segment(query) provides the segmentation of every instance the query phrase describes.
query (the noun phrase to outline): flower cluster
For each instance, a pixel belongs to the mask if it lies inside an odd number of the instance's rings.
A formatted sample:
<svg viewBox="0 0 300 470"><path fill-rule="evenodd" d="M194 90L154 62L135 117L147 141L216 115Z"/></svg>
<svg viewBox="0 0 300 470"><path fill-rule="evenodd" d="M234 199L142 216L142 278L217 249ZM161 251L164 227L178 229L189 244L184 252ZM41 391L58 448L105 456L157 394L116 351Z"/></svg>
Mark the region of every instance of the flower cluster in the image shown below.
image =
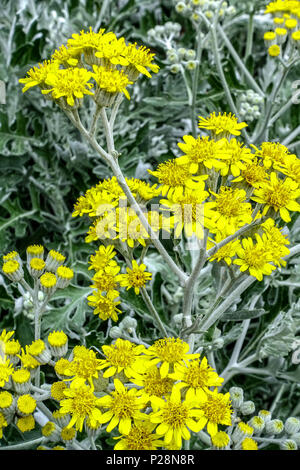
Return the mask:
<svg viewBox="0 0 300 470"><path fill-rule="evenodd" d="M129 188L139 203L145 207L145 214L151 227L155 233L162 229L164 234L175 238L196 236L201 241L207 232L210 261L224 262L228 265L239 265L241 272L246 272L261 281L264 275L268 275L278 267L285 265L284 257L289 254L289 241L284 231L284 224L291 222L291 213L300 211L299 199L300 195L300 162L297 156L289 152L288 148L277 142L264 142L258 147L249 147L243 143L240 137L247 124L239 121L230 113L212 113L207 117L199 116L199 127L210 134L197 137L186 134L178 145L183 154L159 164L156 170L147 170L156 180L155 184L133 179L126 179ZM126 241L129 249L134 250L138 243L146 246L150 243L149 234L132 208L128 208L125 194L114 177L100 183L86 192L85 196L80 196L74 208L73 216L86 214L95 219L86 239L87 242L110 236L115 247L119 249L118 240ZM146 211L147 204L158 200L157 210ZM243 230L241 236L234 236L239 230ZM228 237L234 237L227 243L223 241Z"/></svg>
<svg viewBox="0 0 300 470"><path fill-rule="evenodd" d="M117 254L112 245L105 246L100 246L96 253L90 257L90 265L89 269L93 269L96 272L92 279L94 284L90 287L96 288L92 295L88 297L88 302L90 306L94 307L94 314L99 316L102 320L112 319L115 323L118 319L118 314L122 312L117 308L120 303L119 296L119 291L120 287L126 287L127 289L134 288L135 293L139 294L141 288L145 287L146 283L151 279L152 275L146 271L146 266L142 263L138 264L135 260L132 260L131 267L127 267L125 274L120 273L120 267L114 259Z"/></svg>
<svg viewBox="0 0 300 470"><path fill-rule="evenodd" d="M34 86L38 86L45 97L52 99L64 109L79 107L85 95L91 95L99 107L112 105L118 95L123 94L130 99L127 87L137 80L140 74L152 77L149 71L157 73L160 67L154 63L154 54L144 46L139 46L135 43L126 43L123 37L119 38L112 32L106 32L102 29L95 33L91 27L87 32L83 31L79 34L74 34L67 42L67 46L63 45L53 53L51 59L43 62L29 70L26 77L19 80L24 85L23 92Z"/></svg>
<svg viewBox="0 0 300 470"><path fill-rule="evenodd" d="M25 433L34 429L40 432L43 440L38 449L71 449L79 445L78 438L86 436L93 439L110 434L115 441L114 450L181 450L184 441L194 439L199 431L203 430L207 448L218 450L258 450L265 440L260 438L265 435L267 439L271 436L280 449L295 450L299 444L300 419L292 416L283 421L272 417L268 410L259 410L255 415L255 404L251 401L245 401L243 389L232 386L226 394L218 390L224 381L209 364L206 357L189 353L189 346L182 339L171 337L158 339L151 345L136 344L119 338L112 344L102 346L102 359L96 352L81 345L69 349L69 339L63 331L53 331L48 334L46 341L40 340L34 341L23 350L18 340L13 339L15 332L3 330L0 335L0 440L9 426L16 426L20 432ZM35 385L39 367L52 367L56 380L51 373L50 382L39 387ZM55 408L48 412L46 423L40 418L49 400Z"/></svg>
<svg viewBox="0 0 300 470"><path fill-rule="evenodd" d="M47 257L45 257L45 248L41 245L31 245L26 248L26 255L27 259L26 263L27 271L33 279L34 284L36 288L48 296L52 295L58 288L64 288L69 285L74 276L73 270L63 264L66 258L66 257L59 252L53 249L48 252ZM32 291L31 287L26 284L24 277L23 263L20 255L15 251L13 251L3 256L2 272L13 282L19 282L25 284L25 286L31 293Z"/></svg>
<svg viewBox="0 0 300 470"><path fill-rule="evenodd" d="M265 32L264 37L265 44L268 48L268 52L271 57L275 57L280 56L283 47L289 44L293 44L299 47L300 41L300 26L299 22L300 14L300 2L297 0L277 0L268 4L265 11L266 14L271 14L273 18L274 28L272 30Z"/></svg>

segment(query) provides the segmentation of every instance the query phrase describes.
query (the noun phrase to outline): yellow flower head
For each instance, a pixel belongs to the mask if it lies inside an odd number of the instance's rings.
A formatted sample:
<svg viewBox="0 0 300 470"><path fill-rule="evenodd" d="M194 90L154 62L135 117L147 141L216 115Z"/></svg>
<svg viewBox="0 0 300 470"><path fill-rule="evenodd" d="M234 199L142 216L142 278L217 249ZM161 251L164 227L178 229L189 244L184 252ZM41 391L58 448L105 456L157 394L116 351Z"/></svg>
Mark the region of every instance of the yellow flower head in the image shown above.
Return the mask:
<svg viewBox="0 0 300 470"><path fill-rule="evenodd" d="M199 122L198 127L206 129L211 131L213 137L227 137L231 135L237 136L241 134L241 130L248 125L244 122L239 123L235 115L224 113L219 113L218 115L214 112L212 112L207 119L199 115Z"/></svg>
<svg viewBox="0 0 300 470"><path fill-rule="evenodd" d="M72 376L71 380L76 384L88 381L93 390L93 378L98 378L98 372L101 367L101 360L97 358L97 356L95 352L86 348L83 346L75 346L73 353L73 359L69 363L64 370L64 375Z"/></svg>
<svg viewBox="0 0 300 470"><path fill-rule="evenodd" d="M288 177L283 180L278 178L277 173L272 172L270 176L270 181L266 181L259 189L255 189L254 196L250 199L265 205L262 214L265 216L271 207L276 214L278 211L282 219L286 222L290 222L291 219L288 211L293 211L300 212L300 205L296 200L300 195L300 188L299 184Z"/></svg>
<svg viewBox="0 0 300 470"><path fill-rule="evenodd" d="M103 246L103 245L99 247L99 248L95 253L95 255L90 256L89 263L90 265L88 269L90 270L92 269L96 271L102 270L103 269L108 265L116 266L116 262L111 260L116 256L116 252L114 249L113 245Z"/></svg>
<svg viewBox="0 0 300 470"><path fill-rule="evenodd" d="M256 236L256 241L255 245L252 238L243 238L241 247L237 251L238 258L232 262L240 266L240 271L243 272L249 270L250 275L254 276L257 280L261 281L263 279L263 275L270 275L272 271L277 268L269 263L273 261L272 253L270 253L267 242L261 238L257 233Z"/></svg>
<svg viewBox="0 0 300 470"><path fill-rule="evenodd" d="M25 92L31 87L38 86L42 89L47 88L46 81L48 74L56 74L59 69L59 62L51 60L52 61L45 61L30 69L27 73L27 77L19 79L19 82L25 84L22 91Z"/></svg>
<svg viewBox="0 0 300 470"><path fill-rule="evenodd" d="M120 439L118 443L115 445L114 450L157 450L158 447L163 447L164 443L163 441L159 439L159 435L153 432L156 426L156 425L151 423L147 421L136 421L132 427L128 435L120 436L114 439Z"/></svg>
<svg viewBox="0 0 300 470"><path fill-rule="evenodd" d="M48 73L45 82L48 87L48 89L41 90L43 94L47 94L52 93L52 98L56 100L63 98L69 106L73 107L75 104L75 100L82 99L85 94L92 95L94 94L90 90L93 85L89 81L92 76L92 73L84 68L73 67L66 69L60 69L53 73Z"/></svg>
<svg viewBox="0 0 300 470"><path fill-rule="evenodd" d="M147 69L148 67L152 72L157 73L159 70L159 66L153 63L154 57L156 55L144 46L137 47L137 43L129 43L125 51L125 56L129 64L125 69L125 71L128 75L131 80L136 80L140 74L146 75L147 77L151 77L151 75Z"/></svg>
<svg viewBox="0 0 300 470"><path fill-rule="evenodd" d="M237 229L248 223L251 223L252 219L252 208L251 204L247 202L246 191L239 189L233 189L229 187L221 186L218 194L211 192L215 197L215 200L207 202L204 207L205 218L205 222L210 229L219 231L225 235L233 234Z"/></svg>
<svg viewBox="0 0 300 470"><path fill-rule="evenodd" d="M99 398L99 405L104 408L108 408L108 411L105 412L100 419L101 423L109 422L105 431L110 432L117 426L120 433L127 436L130 432L132 427L132 420L143 420L147 419L147 415L143 414L140 410L145 408L145 400L138 396L138 390L134 388L127 390L119 379L114 379L115 390L111 392L111 394Z"/></svg>
<svg viewBox="0 0 300 470"><path fill-rule="evenodd" d="M239 176L242 170L246 170L246 164L250 164L253 159L253 155L251 152L251 150L245 147L243 143L238 142L236 138L232 138L230 141L226 141L226 143L220 151L219 151L221 155L226 155L225 166L220 172L222 176L226 175L230 173L235 177ZM218 151L217 154L218 157Z"/></svg>
<svg viewBox="0 0 300 470"><path fill-rule="evenodd" d="M59 402L61 407L59 411L64 414L71 414L71 419L67 427L68 429L75 425L76 430L82 431L85 419L88 418L92 422L100 420L102 414L99 408L99 399L94 394L91 388L85 384L77 385L74 381L70 387L64 390L65 398Z"/></svg>
<svg viewBox="0 0 300 470"><path fill-rule="evenodd" d="M184 143L178 143L178 147L186 154L176 159L176 163L180 165L187 165L191 174L198 173L196 172L206 173L208 169L213 169L219 170L226 167L225 162L222 160L227 157L221 152L224 145L225 139L221 139L216 142L208 137L198 137L196 140L193 136L185 135L183 137Z"/></svg>
<svg viewBox="0 0 300 470"><path fill-rule="evenodd" d="M150 281L152 277L151 273L145 271L146 267L144 264L138 265L136 261L132 259L132 268L126 268L128 274L124 274L120 283L122 287L127 287L127 290L134 287L135 294L139 294L140 289L146 286L146 282Z"/></svg>
<svg viewBox="0 0 300 470"><path fill-rule="evenodd" d="M204 188L203 181L209 177L206 175L200 176L196 176L192 177L189 168L189 164L178 164L180 159L173 159L163 163L159 164L156 170L152 171L148 170L148 172L157 178L160 184L160 192L164 197L167 193L169 197L174 193L175 189L183 190L185 186L192 189L196 189L203 190Z"/></svg>
<svg viewBox="0 0 300 470"><path fill-rule="evenodd" d="M258 446L256 441L251 438L245 438L242 442L241 444L242 450L258 450Z"/></svg>
<svg viewBox="0 0 300 470"><path fill-rule="evenodd" d="M123 313L116 307L122 302L115 299L119 299L119 294L113 291L109 291L104 295L100 292L96 290L93 294L87 297L88 305L94 308L93 314L99 316L99 318L105 321L111 318L114 322L118 321L118 314Z"/></svg>
<svg viewBox="0 0 300 470"><path fill-rule="evenodd" d="M159 370L156 366L148 368L144 371L135 372L130 381L137 385L143 387L140 391L141 396L146 399L151 401L152 397L166 397L171 393L174 382L173 378L165 377L161 377Z"/></svg>
<svg viewBox="0 0 300 470"><path fill-rule="evenodd" d="M181 394L178 387L174 386L170 397L164 400L162 398L154 397L152 401L153 412L149 415L150 422L158 424L155 432L159 435L164 436L164 443L167 445L173 441L180 449L182 445L182 439L189 440L191 436L189 429L194 432L198 432L200 430L200 426L195 419L200 417L203 414L201 410L195 408L195 404L193 401L187 400L182 401Z"/></svg>
<svg viewBox="0 0 300 470"><path fill-rule="evenodd" d="M203 416L201 416L198 422L200 429L203 429L206 424L207 428L207 432L211 435L209 436L214 436L218 431L218 425L224 425L231 426L231 417L232 411L231 407L230 394L228 393L224 394L220 393L219 394L216 389L212 392L207 392L207 400L203 403L201 403L200 408L203 412Z"/></svg>
<svg viewBox="0 0 300 470"><path fill-rule="evenodd" d="M123 276L119 274L120 268L119 266L114 266L108 265L102 270L96 272L92 279L95 282L90 287L96 288L100 292L107 292L107 293L111 291L114 295L118 295L118 286Z"/></svg>
<svg viewBox="0 0 300 470"><path fill-rule="evenodd" d="M161 202L163 210L172 212L171 221L175 228L175 238L179 238L183 230L184 230L186 236L190 237L194 234L200 239L202 239L204 234L203 230L204 222L204 202L207 198L209 194L207 191L204 191L204 181L202 188L198 190L193 190L186 188L184 190L176 189L173 194L166 199L162 199Z"/></svg>
<svg viewBox="0 0 300 470"><path fill-rule="evenodd" d="M169 373L170 367L172 372L175 365L183 364L191 360L199 357L199 354L188 354L189 349L189 345L185 342L179 338L170 337L156 340L154 344L144 351L147 358L147 367L150 367L154 365L160 364L160 373L161 377L167 377Z"/></svg>
<svg viewBox="0 0 300 470"><path fill-rule="evenodd" d="M100 89L104 90L108 93L114 94L119 93L124 93L127 99L130 99L130 96L126 88L129 85L133 83L133 82L129 80L126 74L122 70L120 71L116 69L107 69L102 66L93 65L94 72L92 75L97 84Z"/></svg>
<svg viewBox="0 0 300 470"><path fill-rule="evenodd" d="M240 170L240 175L231 181L233 183L242 182L251 187L260 187L262 183L268 179L268 174L264 166L260 164L260 163L256 157L254 157L253 161L249 161L248 163L245 163L244 168Z"/></svg>
<svg viewBox="0 0 300 470"><path fill-rule="evenodd" d="M177 386L181 389L186 389L185 399L193 401L201 400L200 401L206 400L207 394L209 387L217 387L221 385L224 379L220 377L208 363L205 356L202 361L196 360L189 361L187 364L178 364L174 366L174 373L168 375L170 378L181 381Z"/></svg>
<svg viewBox="0 0 300 470"><path fill-rule="evenodd" d="M0 354L0 387L2 387L7 383L8 383L13 372L14 371L13 366L10 362L9 359L7 359Z"/></svg>
<svg viewBox="0 0 300 470"><path fill-rule="evenodd" d="M272 57L278 57L280 54L281 53L281 49L279 45L275 44L271 45L268 49L268 54Z"/></svg>
<svg viewBox="0 0 300 470"><path fill-rule="evenodd" d="M126 377L132 377L139 369L143 360L143 356L140 355L145 352L145 348L142 344L137 346L129 341L118 338L115 343L109 346L105 345L102 346L102 350L106 357L106 359L100 360L101 369L107 368L103 375L104 378L112 376L123 371Z"/></svg>

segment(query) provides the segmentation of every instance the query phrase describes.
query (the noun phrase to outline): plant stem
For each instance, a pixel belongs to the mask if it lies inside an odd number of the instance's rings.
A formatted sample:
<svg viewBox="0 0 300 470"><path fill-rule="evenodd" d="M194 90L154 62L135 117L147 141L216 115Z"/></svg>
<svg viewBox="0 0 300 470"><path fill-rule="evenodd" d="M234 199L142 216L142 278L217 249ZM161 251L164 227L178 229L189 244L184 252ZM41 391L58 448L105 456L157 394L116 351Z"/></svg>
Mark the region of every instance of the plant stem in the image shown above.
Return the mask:
<svg viewBox="0 0 300 470"><path fill-rule="evenodd" d="M147 306L150 312L155 319L158 325L160 331L164 337L168 337L169 336L161 320L159 315L154 306L149 296L145 287L141 287L141 292L143 299Z"/></svg>

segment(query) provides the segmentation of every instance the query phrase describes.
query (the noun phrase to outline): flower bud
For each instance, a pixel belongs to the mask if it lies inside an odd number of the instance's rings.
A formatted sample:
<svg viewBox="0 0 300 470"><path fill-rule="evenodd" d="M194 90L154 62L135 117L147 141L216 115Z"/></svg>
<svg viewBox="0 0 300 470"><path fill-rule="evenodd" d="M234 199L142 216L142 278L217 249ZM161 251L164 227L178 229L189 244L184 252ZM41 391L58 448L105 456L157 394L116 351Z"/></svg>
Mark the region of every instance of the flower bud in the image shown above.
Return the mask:
<svg viewBox="0 0 300 470"><path fill-rule="evenodd" d="M240 410L243 415L248 415L254 413L255 409L255 405L253 401L246 401L242 403L240 407Z"/></svg>
<svg viewBox="0 0 300 470"><path fill-rule="evenodd" d="M295 441L291 439L286 439L280 443L280 449L283 450L297 450L298 448L298 447Z"/></svg>
<svg viewBox="0 0 300 470"><path fill-rule="evenodd" d="M231 387L229 390L230 395L232 403L232 406L235 408L240 408L243 402L244 396L242 388L238 387Z"/></svg>
<svg viewBox="0 0 300 470"><path fill-rule="evenodd" d="M293 417L289 417L285 422L285 423L284 427L286 432L289 434L294 434L298 432L300 428L300 420L297 418Z"/></svg>
<svg viewBox="0 0 300 470"><path fill-rule="evenodd" d="M280 434L284 429L284 424L281 420L277 419L275 419L266 423L266 427L265 428L267 433L270 434Z"/></svg>

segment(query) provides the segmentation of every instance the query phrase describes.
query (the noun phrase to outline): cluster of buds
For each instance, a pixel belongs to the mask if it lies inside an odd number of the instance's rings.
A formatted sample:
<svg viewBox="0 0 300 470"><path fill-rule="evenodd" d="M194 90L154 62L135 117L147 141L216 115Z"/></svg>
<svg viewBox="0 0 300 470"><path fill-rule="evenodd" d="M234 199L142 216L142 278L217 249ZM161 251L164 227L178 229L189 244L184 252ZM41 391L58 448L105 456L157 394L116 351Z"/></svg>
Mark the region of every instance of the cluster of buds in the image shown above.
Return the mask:
<svg viewBox="0 0 300 470"><path fill-rule="evenodd" d="M4 429L12 423L23 433L35 429L35 415L40 397L40 391L44 399L48 398L47 389L44 394L41 388L39 393L34 384L41 365L50 364L54 364L53 359L58 360L68 352L68 336L62 331L54 331L49 334L46 342L40 339L34 341L29 345L27 345L25 350L21 348L19 341L11 337L15 334L15 330L8 332L4 329L0 335L0 367L2 371L0 383L0 439Z"/></svg>
<svg viewBox="0 0 300 470"><path fill-rule="evenodd" d="M196 67L198 62L199 61L195 60L196 54L195 50L191 49L187 49L182 47L178 48L179 49L172 48L168 50L167 55L167 59L170 64L169 69L171 73L175 74L179 72L182 66L185 70L193 71Z"/></svg>
<svg viewBox="0 0 300 470"><path fill-rule="evenodd" d="M112 339L122 338L130 336L134 336L136 335L136 331L137 323L136 319L130 316L126 316L119 324L118 326L114 326L110 329L109 334Z"/></svg>
<svg viewBox="0 0 300 470"><path fill-rule="evenodd" d="M263 102L263 98L258 94L253 91L250 89L240 95L240 103L239 114L242 118L246 118L250 122L257 120L261 114L261 106Z"/></svg>
<svg viewBox="0 0 300 470"><path fill-rule="evenodd" d="M233 16L236 12L236 7L228 5L226 1L222 2L220 9L219 6L219 2L212 0L175 0L175 10L179 13L185 16L190 18L193 22L199 22L201 18L201 14L205 14L206 18L210 19L214 17L217 12L219 16L222 19Z"/></svg>
<svg viewBox="0 0 300 470"><path fill-rule="evenodd" d="M35 288L37 286L37 292L40 292L49 297L51 295L59 288L64 288L69 285L74 275L73 270L63 264L66 258L60 253L51 249L44 260L44 256L45 248L41 245L29 245L26 250L27 259L26 263L26 267L29 274L33 279ZM2 271L12 282L21 283L30 293L34 292L26 282L24 276L23 262L20 256L16 251L13 251L3 256L3 262Z"/></svg>
<svg viewBox="0 0 300 470"><path fill-rule="evenodd" d="M285 422L280 419L272 418L272 413L267 410L260 410L255 415L255 404L251 401L244 401L244 393L242 388L238 387L231 387L229 391L235 418L233 422L233 426L230 433L230 438L226 444L226 448L230 448L230 444L236 450L240 449L247 450L257 450L260 443L265 446L269 440L278 445L281 450L296 450L300 444L300 419L296 417L288 417Z"/></svg>

